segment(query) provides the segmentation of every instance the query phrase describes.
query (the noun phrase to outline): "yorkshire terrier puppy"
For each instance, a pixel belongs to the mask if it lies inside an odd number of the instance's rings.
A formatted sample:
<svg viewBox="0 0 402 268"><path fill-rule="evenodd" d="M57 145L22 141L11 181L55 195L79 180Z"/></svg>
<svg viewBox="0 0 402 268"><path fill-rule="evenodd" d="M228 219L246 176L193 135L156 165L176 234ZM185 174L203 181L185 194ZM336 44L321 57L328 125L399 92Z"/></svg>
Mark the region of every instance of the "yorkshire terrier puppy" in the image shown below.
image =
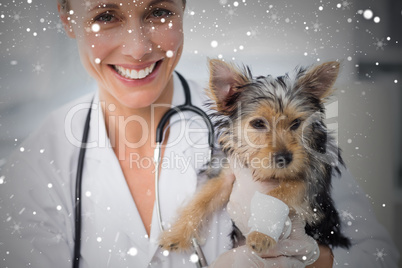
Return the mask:
<svg viewBox="0 0 402 268"><path fill-rule="evenodd" d="M298 68L294 74L277 77L253 77L248 67L242 69L219 60L210 60L210 83L207 91L211 99L211 107L214 111L221 149L229 159L235 158L252 171L253 180L263 182L275 182L278 186L266 194L282 200L289 208L291 213L296 213L306 222L305 231L322 245L349 247L351 242L341 232L341 222L331 197L331 178L334 172L341 173L337 165L344 165L338 149L324 122L325 100L333 94L333 87L339 71L339 63L334 61L309 68ZM160 240L161 247L170 250L187 250L191 245L191 238L201 238L202 229L210 215L227 204L233 187L233 179L229 179L231 171L229 166L225 166L218 175L208 180L190 202L180 211L178 219L169 230L162 233ZM247 236L246 243L257 252L262 252L275 246L276 241L267 235L255 231ZM252 163L262 163L257 165Z"/></svg>

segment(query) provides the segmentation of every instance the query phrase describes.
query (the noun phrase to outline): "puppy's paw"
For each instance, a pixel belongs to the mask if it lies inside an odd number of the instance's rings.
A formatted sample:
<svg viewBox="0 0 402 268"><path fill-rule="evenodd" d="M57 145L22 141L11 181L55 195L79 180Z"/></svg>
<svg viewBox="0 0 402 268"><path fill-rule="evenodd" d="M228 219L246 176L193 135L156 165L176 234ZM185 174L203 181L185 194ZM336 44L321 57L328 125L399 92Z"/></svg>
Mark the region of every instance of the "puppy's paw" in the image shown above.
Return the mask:
<svg viewBox="0 0 402 268"><path fill-rule="evenodd" d="M173 229L166 230L162 233L160 237L159 242L160 247L166 250L171 251L185 251L191 248L191 239L194 235L191 233L187 231L189 230L182 230L178 228L171 228Z"/></svg>
<svg viewBox="0 0 402 268"><path fill-rule="evenodd" d="M274 247L275 247L276 243L274 239L269 236L264 234L257 231L254 231L248 235L246 240L246 244L254 251L259 254L265 252Z"/></svg>

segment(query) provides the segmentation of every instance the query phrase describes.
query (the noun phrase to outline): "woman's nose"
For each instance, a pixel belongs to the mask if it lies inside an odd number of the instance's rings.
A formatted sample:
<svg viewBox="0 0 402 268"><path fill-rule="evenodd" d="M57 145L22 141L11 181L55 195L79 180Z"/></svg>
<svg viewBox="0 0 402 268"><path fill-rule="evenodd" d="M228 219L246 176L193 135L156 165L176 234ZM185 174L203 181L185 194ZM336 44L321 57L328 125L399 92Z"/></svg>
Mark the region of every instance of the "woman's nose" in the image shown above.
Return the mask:
<svg viewBox="0 0 402 268"><path fill-rule="evenodd" d="M138 25L134 25L134 27L131 27L126 30L125 35L124 41L122 45L122 54L132 57L137 60L141 60L145 55L152 52L152 44L150 36L150 33L148 33L144 26Z"/></svg>

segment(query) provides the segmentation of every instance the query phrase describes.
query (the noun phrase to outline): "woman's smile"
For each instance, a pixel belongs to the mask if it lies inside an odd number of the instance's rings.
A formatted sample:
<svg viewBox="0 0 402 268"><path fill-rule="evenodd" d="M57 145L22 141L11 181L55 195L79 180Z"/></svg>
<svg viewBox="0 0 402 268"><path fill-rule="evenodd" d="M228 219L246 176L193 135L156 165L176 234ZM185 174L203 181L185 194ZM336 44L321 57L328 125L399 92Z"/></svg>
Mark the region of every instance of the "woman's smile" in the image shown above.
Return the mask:
<svg viewBox="0 0 402 268"><path fill-rule="evenodd" d="M121 65L112 65L115 71L120 75L124 77L129 79L133 79L137 80L138 79L142 79L146 77L153 72L154 68L156 63L152 63L151 65L144 68L135 68L125 67Z"/></svg>
<svg viewBox="0 0 402 268"><path fill-rule="evenodd" d="M150 63L138 65L126 64L114 64L108 65L109 69L112 71L113 75L122 86L126 86L128 91L139 90L138 86L152 85L151 83L155 82L160 74L161 65L162 65L164 61L163 59L158 61Z"/></svg>

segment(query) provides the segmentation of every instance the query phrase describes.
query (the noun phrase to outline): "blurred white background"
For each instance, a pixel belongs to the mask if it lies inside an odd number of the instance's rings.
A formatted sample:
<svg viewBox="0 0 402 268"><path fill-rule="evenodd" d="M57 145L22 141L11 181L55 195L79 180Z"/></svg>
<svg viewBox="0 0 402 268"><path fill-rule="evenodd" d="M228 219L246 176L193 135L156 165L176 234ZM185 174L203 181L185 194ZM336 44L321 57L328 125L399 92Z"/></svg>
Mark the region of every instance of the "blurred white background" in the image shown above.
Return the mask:
<svg viewBox="0 0 402 268"><path fill-rule="evenodd" d="M402 219L401 137L402 125L401 109L402 97L402 32L399 28L402 23L402 0L333 0L329 1L287 0L264 1L260 0L188 0L185 19L185 49L178 70L186 77L206 84L208 78L207 57L220 58L250 65L254 75L281 75L292 70L298 65L310 65L329 60L342 60L342 70L337 83L337 95L328 113L328 124L338 128L338 140L348 167L366 193L378 218L388 229L398 246L402 249L402 232L400 226ZM94 83L81 66L74 42L66 37L58 18L56 0L2 0L0 7L0 169L11 150L18 149L21 141L55 108L79 96L94 90Z"/></svg>

